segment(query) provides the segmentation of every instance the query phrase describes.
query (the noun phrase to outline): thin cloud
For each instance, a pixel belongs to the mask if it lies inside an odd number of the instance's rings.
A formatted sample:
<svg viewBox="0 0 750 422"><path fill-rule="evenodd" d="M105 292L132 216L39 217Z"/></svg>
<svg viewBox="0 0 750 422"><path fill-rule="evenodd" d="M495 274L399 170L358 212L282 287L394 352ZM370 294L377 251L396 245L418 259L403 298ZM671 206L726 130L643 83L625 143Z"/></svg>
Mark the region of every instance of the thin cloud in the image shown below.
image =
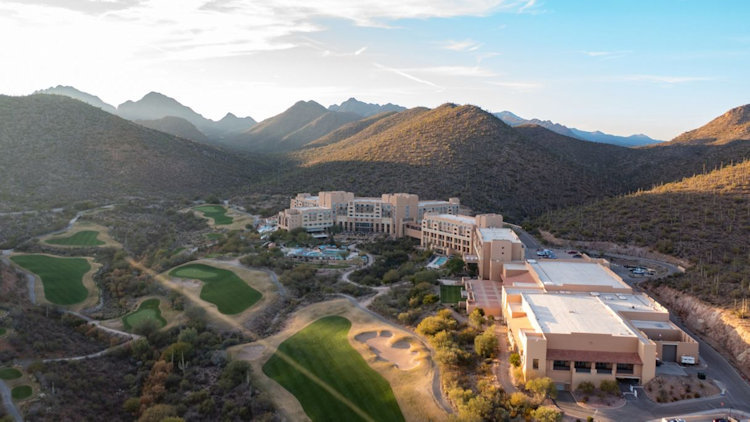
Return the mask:
<svg viewBox="0 0 750 422"><path fill-rule="evenodd" d="M445 42L440 45L444 49L455 51L475 51L479 49L482 45L482 44L472 40L469 39L461 41L451 40Z"/></svg>
<svg viewBox="0 0 750 422"><path fill-rule="evenodd" d="M398 75L416 82L437 88L441 88L440 86L434 83L424 79L415 76L407 72L400 69L389 67L383 65L378 63L374 63L375 66L380 69L386 71L391 72Z"/></svg>
<svg viewBox="0 0 750 422"><path fill-rule="evenodd" d="M367 49L367 47L365 46L355 51L354 54L356 56L360 55L366 51Z"/></svg>
<svg viewBox="0 0 750 422"><path fill-rule="evenodd" d="M698 76L668 76L660 75L638 74L633 75L626 75L621 79L627 81L645 82L665 84L677 84L695 82L715 80L713 79L715 78Z"/></svg>
<svg viewBox="0 0 750 422"><path fill-rule="evenodd" d="M477 66L469 67L471 66L435 66L431 67L409 68L403 70L408 72L433 74L437 75L471 77L493 77L498 75L496 73L488 69Z"/></svg>
<svg viewBox="0 0 750 422"><path fill-rule="evenodd" d="M597 51L582 51L581 53L589 57L595 58L606 59L613 59L622 57L627 55L632 52L628 50L614 51L609 51L599 50Z"/></svg>

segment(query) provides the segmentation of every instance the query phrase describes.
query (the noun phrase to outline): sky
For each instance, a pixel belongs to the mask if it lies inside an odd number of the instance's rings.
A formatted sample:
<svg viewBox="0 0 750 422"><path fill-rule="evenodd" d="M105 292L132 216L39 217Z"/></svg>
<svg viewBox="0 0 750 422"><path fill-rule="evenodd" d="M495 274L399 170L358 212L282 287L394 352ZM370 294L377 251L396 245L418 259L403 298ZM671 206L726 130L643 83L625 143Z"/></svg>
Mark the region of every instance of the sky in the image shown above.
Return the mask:
<svg viewBox="0 0 750 422"><path fill-rule="evenodd" d="M525 118L541 118L585 130L597 130L622 135L642 133L664 141L703 124L733 107L750 103L750 1L738 0L348 0L0 0L0 94L23 95L56 85L70 85L117 105L155 91L168 95L209 118L218 119L228 112L261 120L281 112L299 100L314 100L326 106L354 97L367 102L434 107L446 102L477 105L490 112L509 110Z"/></svg>

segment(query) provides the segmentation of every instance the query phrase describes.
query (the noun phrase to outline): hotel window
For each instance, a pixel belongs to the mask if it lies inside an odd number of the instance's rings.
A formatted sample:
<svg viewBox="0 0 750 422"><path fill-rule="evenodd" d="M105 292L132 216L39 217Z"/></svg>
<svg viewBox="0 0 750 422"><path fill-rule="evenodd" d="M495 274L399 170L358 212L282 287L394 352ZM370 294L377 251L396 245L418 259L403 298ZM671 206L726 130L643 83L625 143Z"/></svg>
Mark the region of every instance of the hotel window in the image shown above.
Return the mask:
<svg viewBox="0 0 750 422"><path fill-rule="evenodd" d="M591 372L591 363L586 361L576 361L575 364L575 368L576 372Z"/></svg>
<svg viewBox="0 0 750 422"><path fill-rule="evenodd" d="M553 363L553 369L556 370L563 370L568 371L570 368L570 363L569 361L559 360L554 360Z"/></svg>
<svg viewBox="0 0 750 422"><path fill-rule="evenodd" d="M532 367L534 370L538 370L539 368L539 359L535 358L534 358L532 363Z"/></svg>
<svg viewBox="0 0 750 422"><path fill-rule="evenodd" d="M612 369L613 367L612 363L606 362L596 362L595 366L597 373L612 373Z"/></svg>
<svg viewBox="0 0 750 422"><path fill-rule="evenodd" d="M634 372L634 364L618 363L617 366L617 373L620 374L633 374Z"/></svg>

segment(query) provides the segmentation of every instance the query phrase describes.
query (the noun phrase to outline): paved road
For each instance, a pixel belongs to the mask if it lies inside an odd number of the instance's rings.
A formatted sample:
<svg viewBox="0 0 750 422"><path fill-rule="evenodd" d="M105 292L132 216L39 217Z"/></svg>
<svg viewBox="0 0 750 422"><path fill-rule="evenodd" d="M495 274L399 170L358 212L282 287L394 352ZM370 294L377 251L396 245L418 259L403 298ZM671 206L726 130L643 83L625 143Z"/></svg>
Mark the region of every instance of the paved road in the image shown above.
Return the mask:
<svg viewBox="0 0 750 422"><path fill-rule="evenodd" d="M4 382L5 381L0 380L0 394L5 409L8 414L12 417L15 422L23 422L23 419L15 404L12 399L11 391Z"/></svg>

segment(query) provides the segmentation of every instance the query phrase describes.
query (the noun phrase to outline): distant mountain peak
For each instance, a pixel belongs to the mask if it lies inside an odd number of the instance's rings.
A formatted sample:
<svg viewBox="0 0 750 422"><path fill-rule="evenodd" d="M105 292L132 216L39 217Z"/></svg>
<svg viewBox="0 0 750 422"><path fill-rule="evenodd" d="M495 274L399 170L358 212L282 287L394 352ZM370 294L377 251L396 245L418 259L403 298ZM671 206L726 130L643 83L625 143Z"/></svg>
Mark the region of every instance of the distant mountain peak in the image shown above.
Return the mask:
<svg viewBox="0 0 750 422"><path fill-rule="evenodd" d="M99 97L79 90L71 86L58 85L55 87L35 91L34 94L60 95L75 99L101 109L107 112L114 114L116 113L115 107L102 101Z"/></svg>
<svg viewBox="0 0 750 422"><path fill-rule="evenodd" d="M372 103L368 103L360 101L353 97L351 97L339 105L334 104L328 107L328 110L333 111L354 113L363 117L367 117L381 113L391 111L400 112L406 110L406 108L401 106L390 103L383 105Z"/></svg>
<svg viewBox="0 0 750 422"><path fill-rule="evenodd" d="M526 124L535 124L562 135L590 142L604 143L628 147L642 146L662 142L641 134L626 136L611 135L598 130L590 132L568 127L564 125L547 120L533 119L525 119L509 111L498 112L493 115L507 124L514 127Z"/></svg>

